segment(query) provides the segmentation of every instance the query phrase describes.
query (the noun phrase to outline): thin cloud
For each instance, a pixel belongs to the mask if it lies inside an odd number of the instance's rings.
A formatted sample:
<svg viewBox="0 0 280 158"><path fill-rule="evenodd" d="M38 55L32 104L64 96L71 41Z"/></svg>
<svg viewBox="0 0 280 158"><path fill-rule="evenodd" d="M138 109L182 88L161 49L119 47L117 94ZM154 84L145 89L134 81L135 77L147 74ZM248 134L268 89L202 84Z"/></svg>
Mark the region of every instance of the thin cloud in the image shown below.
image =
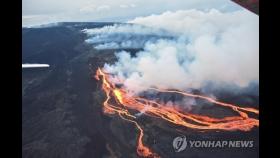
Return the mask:
<svg viewBox="0 0 280 158"><path fill-rule="evenodd" d="M101 5L103 6L99 6L95 9L100 12L100 11L104 11L109 10L112 8L108 5Z"/></svg>
<svg viewBox="0 0 280 158"><path fill-rule="evenodd" d="M43 19L33 18L23 18L23 25L27 25L31 23L38 23L36 24L51 22L78 21L106 21L123 22L134 18L140 16L145 16L153 14L159 14L169 10L172 11L190 9L197 9L202 10L214 8L218 9L222 9L224 11L231 11L240 9L241 7L234 3L229 0L188 0L184 1L180 0L173 0L172 2L169 0L152 0L154 1L146 0L124 0L120 1L112 0L101 1L97 0L81 0L77 1L61 0L60 1L54 0L23 0L23 4L22 8L23 12L23 16L31 16L42 15ZM44 18L45 17L52 16L56 18ZM161 5L163 4L169 4L167 5Z"/></svg>

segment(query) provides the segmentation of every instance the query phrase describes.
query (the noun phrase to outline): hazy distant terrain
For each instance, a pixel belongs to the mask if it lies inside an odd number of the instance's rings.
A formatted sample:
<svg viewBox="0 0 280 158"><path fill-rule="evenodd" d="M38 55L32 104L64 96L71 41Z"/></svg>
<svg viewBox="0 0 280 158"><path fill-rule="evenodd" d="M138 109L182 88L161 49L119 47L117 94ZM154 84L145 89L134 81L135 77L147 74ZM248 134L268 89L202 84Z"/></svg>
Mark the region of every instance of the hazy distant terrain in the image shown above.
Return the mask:
<svg viewBox="0 0 280 158"><path fill-rule="evenodd" d="M102 104L105 98L100 86L102 85L93 78L97 67L101 67L106 63L112 63L116 61L115 49L107 49L97 50L90 44L86 42L87 36L81 29L101 27L107 25L113 25L113 23L60 23L59 25L51 27L31 28L22 28L22 63L40 63L49 64L50 68L23 69L22 74L22 153L24 158L114 158L112 157L123 158L138 157L136 153L136 140L138 132L133 125L119 118L106 115L102 113ZM139 121L146 131L144 142L162 157L166 157L194 158L198 157L217 158L245 158L258 157L258 137L259 133L257 127L249 132L198 132L190 129L182 128L175 130L174 126L166 124L164 121L155 119L148 119L144 116L139 118ZM173 139L181 134L186 135L188 139L201 140L205 139L214 140L254 140L254 147L247 149L237 148L233 149L229 148L211 148L207 149L199 148L188 148L184 151L179 153L175 153L172 144ZM217 92L217 96L225 100L241 103L248 103L240 98L239 94L226 94ZM222 115L223 111L212 109L208 107L199 110ZM251 105L258 105L258 97L254 96L246 96L251 99ZM126 48L133 54L142 48L132 49Z"/></svg>

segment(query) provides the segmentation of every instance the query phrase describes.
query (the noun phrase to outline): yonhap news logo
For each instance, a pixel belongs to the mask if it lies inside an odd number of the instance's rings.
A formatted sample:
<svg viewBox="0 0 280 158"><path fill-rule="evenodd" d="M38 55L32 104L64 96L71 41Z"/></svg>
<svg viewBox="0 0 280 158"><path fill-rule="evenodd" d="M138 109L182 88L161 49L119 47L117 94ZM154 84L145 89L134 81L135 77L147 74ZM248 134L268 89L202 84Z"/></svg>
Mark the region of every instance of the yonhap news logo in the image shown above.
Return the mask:
<svg viewBox="0 0 280 158"><path fill-rule="evenodd" d="M186 146L187 148L187 144L186 137L184 136L179 136L181 137L176 137L173 141L173 147L175 150L175 152L179 152L185 150Z"/></svg>
<svg viewBox="0 0 280 158"><path fill-rule="evenodd" d="M175 151L176 152L180 152L184 150L188 147L189 148L250 148L254 147L254 141L250 140L187 140L186 136L179 136L175 138L174 137L172 144Z"/></svg>

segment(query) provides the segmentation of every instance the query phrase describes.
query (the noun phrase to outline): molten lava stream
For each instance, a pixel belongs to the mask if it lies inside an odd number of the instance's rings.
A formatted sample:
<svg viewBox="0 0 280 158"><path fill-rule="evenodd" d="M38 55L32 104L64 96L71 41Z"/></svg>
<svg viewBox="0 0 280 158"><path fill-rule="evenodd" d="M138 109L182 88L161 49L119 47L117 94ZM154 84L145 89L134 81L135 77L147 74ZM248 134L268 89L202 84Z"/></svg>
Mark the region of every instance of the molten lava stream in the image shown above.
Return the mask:
<svg viewBox="0 0 280 158"><path fill-rule="evenodd" d="M98 80L100 80L99 76L102 76L102 89L105 91L106 95L106 99L103 104L105 113L110 114L118 113L118 114L122 119L126 120L135 124L140 133L137 140L137 154L143 157L148 157L159 158L159 156L155 153L154 153L147 147L143 144L143 140L144 132L140 125L135 121L133 119L137 118L136 117L130 114L126 109L118 107L108 103L111 98L110 94L113 86L106 80L105 73L102 72L101 69L98 69L95 78ZM121 100L122 102L121 98L120 98L116 101L122 104ZM118 95L118 94L119 93L115 92L117 95L114 95L117 97L122 97ZM129 117L127 118L123 117L125 116Z"/></svg>
<svg viewBox="0 0 280 158"><path fill-rule="evenodd" d="M176 93L188 97L203 99L216 105L226 107L231 109L239 114L239 116L226 117L222 118L212 118L212 117L195 114L186 113L171 107L168 107L155 101L129 95L124 88L117 88L114 84L109 81L109 75L104 72L98 67L95 78L99 81L102 77L102 88L106 95L106 99L103 104L104 112L108 114L112 114L117 113L121 118L130 122L134 123L137 128L140 132L137 143L137 152L139 156L146 157L160 157L155 153L154 153L147 147L143 143L144 131L135 119L136 117L129 112L128 109L136 110L141 113L164 120L170 123L188 128L203 130L220 130L233 131L235 130L248 131L255 127L259 127L259 120L248 116L248 113L252 113L259 114L259 110L252 108L247 108L241 107L231 104L218 101L212 98L200 95L188 93L176 90L167 90L155 88L149 88L161 93ZM113 98L117 105L113 105L108 102Z"/></svg>

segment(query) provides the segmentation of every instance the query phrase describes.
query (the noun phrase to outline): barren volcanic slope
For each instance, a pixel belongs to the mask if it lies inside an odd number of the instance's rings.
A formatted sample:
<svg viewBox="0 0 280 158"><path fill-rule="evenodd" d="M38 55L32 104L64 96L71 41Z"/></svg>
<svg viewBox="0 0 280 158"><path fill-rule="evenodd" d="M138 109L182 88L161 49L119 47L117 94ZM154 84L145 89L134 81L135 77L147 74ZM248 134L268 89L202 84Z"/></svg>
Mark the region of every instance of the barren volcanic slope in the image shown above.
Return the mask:
<svg viewBox="0 0 280 158"><path fill-rule="evenodd" d="M22 53L22 63L43 63L50 64L50 68L27 69L23 69L22 76L22 153L24 158L87 158L91 157L102 158L116 157L120 158L139 157L139 153L137 153L137 143L139 136L139 132L134 123L126 120L116 114L112 114L104 113L104 102L106 98L106 94L102 86L102 81L95 78L96 73L99 67L103 67L105 63L114 63L117 59L115 55L116 49L95 49L91 44L84 42L87 38L86 34L81 31L86 28L102 27L106 25L114 25L111 23L60 23L59 25L51 27L33 28L23 28L22 33L23 44ZM258 157L259 144L258 139L259 132L257 127L254 127L248 131L236 130L231 131L223 130L198 130L170 123L166 120L148 115L142 115L134 118L143 130L144 134L142 141L146 147L161 157L179 157L183 158L201 157L214 158L218 157L223 158L233 158ZM188 147L183 151L176 153L172 145L174 137L185 135L188 140L199 140L220 141L218 140L254 141L254 146L250 148L192 148ZM225 90L215 91L211 92L220 100L229 103L240 105L245 105L251 108L258 108L258 97L246 92L249 91L255 91L259 87L251 86L248 90L241 93L233 93ZM208 116L220 118L227 116L234 116L236 113L230 110L212 105L200 100L201 105L194 108L189 112L196 115L204 114ZM160 98L163 102L166 100L177 100L183 97L178 94L158 94L159 96L148 96ZM142 48L128 49L132 56ZM123 100L115 100L111 99L110 104L118 105ZM136 116L138 112L134 109L129 109L130 113ZM250 113L249 117L257 118L257 115ZM201 92L193 90L193 93L199 94ZM115 85L117 89L119 85ZM147 97L144 93L143 96Z"/></svg>

